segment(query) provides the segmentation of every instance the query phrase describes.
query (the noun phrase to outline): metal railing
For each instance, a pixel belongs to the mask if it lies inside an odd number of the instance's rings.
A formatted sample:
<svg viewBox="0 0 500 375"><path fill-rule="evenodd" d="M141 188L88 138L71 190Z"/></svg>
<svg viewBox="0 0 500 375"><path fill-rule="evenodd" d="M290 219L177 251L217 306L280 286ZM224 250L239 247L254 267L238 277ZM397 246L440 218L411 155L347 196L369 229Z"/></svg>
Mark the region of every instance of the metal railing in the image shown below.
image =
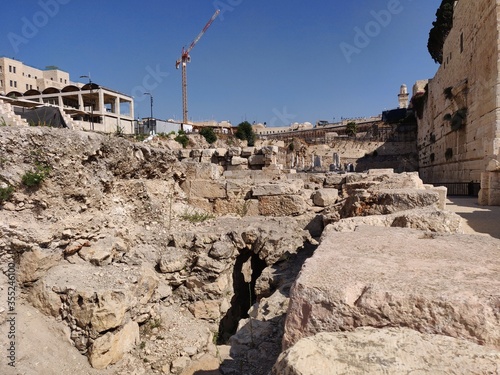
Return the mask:
<svg viewBox="0 0 500 375"><path fill-rule="evenodd" d="M462 183L433 183L433 185L437 187L439 186L443 186L447 188L447 196L465 196L478 197L480 188L481 188L480 183L476 182L464 182Z"/></svg>

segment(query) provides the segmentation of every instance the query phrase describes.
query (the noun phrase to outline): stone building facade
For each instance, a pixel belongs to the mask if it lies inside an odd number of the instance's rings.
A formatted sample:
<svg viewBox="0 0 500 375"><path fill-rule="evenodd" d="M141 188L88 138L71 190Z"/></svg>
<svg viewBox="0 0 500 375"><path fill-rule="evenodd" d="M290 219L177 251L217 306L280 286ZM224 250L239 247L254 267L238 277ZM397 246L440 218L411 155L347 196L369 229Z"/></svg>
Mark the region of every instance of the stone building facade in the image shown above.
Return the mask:
<svg viewBox="0 0 500 375"><path fill-rule="evenodd" d="M460 182L481 181L480 204L500 205L500 170L499 166L500 142L500 104L498 100L500 88L500 73L499 69L500 47L499 29L500 23L500 4L495 0L483 0L469 1L461 0L455 2L453 26L444 44L443 53L443 61L434 78L428 81L427 87L422 91L422 81L418 82L414 89L412 102L417 109L419 130L418 135L420 170L421 177L427 183Z"/></svg>

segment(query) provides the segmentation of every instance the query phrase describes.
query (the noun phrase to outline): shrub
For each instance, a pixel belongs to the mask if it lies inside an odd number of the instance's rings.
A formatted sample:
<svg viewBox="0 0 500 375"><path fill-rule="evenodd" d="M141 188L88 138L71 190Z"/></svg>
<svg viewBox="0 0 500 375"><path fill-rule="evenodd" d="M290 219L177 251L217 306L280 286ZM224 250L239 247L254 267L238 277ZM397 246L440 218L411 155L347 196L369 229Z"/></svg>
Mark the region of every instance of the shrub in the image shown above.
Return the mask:
<svg viewBox="0 0 500 375"><path fill-rule="evenodd" d="M2 203L9 200L12 196L14 191L14 187L10 185L7 185L7 187L0 187L0 203Z"/></svg>
<svg viewBox="0 0 500 375"><path fill-rule="evenodd" d="M214 215L213 215L209 213L201 212L194 211L190 212L186 210L180 217L183 220L188 221L192 223L198 223L206 221L214 218Z"/></svg>
<svg viewBox="0 0 500 375"><path fill-rule="evenodd" d="M51 169L49 166L45 166L38 164L35 169L34 171L29 171L25 173L22 177L22 184L28 187L32 187L39 186L49 174Z"/></svg>
<svg viewBox="0 0 500 375"><path fill-rule="evenodd" d="M178 134L174 139L184 147L185 149L189 142L189 138L188 137L183 130L179 130Z"/></svg>
<svg viewBox="0 0 500 375"><path fill-rule="evenodd" d="M357 133L357 124L354 122L349 122L346 126L346 134L349 136L355 136Z"/></svg>
<svg viewBox="0 0 500 375"><path fill-rule="evenodd" d="M433 28L430 30L428 42L428 51L435 62L441 64L443 61L443 45L453 25L453 17L455 0L443 0L439 8L436 13L436 21L433 22Z"/></svg>
<svg viewBox="0 0 500 375"><path fill-rule="evenodd" d="M217 139L217 136L212 128L205 127L201 129L199 133L203 136L208 143L211 144L215 143Z"/></svg>

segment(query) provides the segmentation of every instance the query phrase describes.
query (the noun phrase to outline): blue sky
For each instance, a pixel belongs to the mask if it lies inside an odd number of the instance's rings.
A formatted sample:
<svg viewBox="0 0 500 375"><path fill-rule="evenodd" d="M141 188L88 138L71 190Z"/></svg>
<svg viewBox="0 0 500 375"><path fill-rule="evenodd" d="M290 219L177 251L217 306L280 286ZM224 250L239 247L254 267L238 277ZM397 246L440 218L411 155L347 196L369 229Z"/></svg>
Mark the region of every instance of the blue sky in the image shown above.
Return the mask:
<svg viewBox="0 0 500 375"><path fill-rule="evenodd" d="M220 8L222 12L191 53L192 60L187 69L189 114L190 120L229 120L235 125L244 120L262 122L272 126L283 126L293 122L325 120L376 115L384 110L397 107L397 95L401 84L406 83L410 90L415 80L433 77L438 67L429 56L426 45L429 31L441 0L422 1L404 0L359 0L347 1L327 0L142 0L13 0L1 5L4 22L0 23L0 55L17 59L38 68L54 65L68 72L73 81L85 81L80 76L90 74L94 82L135 97L135 116L148 117L150 111L149 98L142 93L149 90L154 98L154 116L161 119L182 118L181 71L175 69L175 62L180 56L182 47L190 44L216 10Z"/></svg>

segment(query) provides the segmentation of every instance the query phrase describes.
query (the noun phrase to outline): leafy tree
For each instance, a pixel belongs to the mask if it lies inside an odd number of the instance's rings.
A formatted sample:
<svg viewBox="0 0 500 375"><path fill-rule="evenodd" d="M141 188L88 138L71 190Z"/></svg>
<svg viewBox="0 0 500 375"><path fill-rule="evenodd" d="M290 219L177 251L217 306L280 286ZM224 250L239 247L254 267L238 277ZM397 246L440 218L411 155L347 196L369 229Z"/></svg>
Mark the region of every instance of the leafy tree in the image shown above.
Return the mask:
<svg viewBox="0 0 500 375"><path fill-rule="evenodd" d="M354 122L349 122L346 126L346 134L349 136L355 136L357 132L357 124Z"/></svg>
<svg viewBox="0 0 500 375"><path fill-rule="evenodd" d="M202 135L209 144L213 144L217 140L217 136L212 128L206 127L205 127L201 129L199 133Z"/></svg>
<svg viewBox="0 0 500 375"><path fill-rule="evenodd" d="M453 25L453 17L455 0L442 0L442 2L436 13L436 20L433 24L433 28L430 30L428 42L428 51L435 62L441 64L443 61L443 45Z"/></svg>
<svg viewBox="0 0 500 375"><path fill-rule="evenodd" d="M241 140L245 140L248 142L248 146L254 146L256 137L256 135L254 132L250 123L246 121L244 121L238 125L237 130L235 134L236 137Z"/></svg>

